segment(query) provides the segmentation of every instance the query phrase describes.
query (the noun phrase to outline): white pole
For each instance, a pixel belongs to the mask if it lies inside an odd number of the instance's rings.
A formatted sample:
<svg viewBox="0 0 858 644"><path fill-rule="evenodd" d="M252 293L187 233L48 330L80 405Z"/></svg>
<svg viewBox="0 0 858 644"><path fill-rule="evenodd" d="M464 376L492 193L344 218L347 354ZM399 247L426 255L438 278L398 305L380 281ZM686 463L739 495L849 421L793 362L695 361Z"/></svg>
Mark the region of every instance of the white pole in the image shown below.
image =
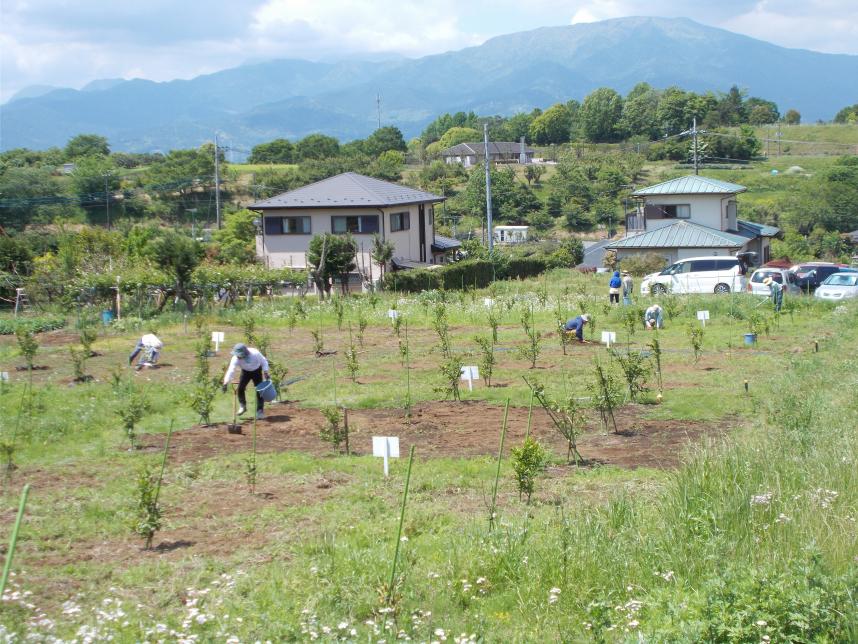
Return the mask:
<svg viewBox="0 0 858 644"><path fill-rule="evenodd" d="M385 438L385 451L383 463L384 465L384 476L387 477L389 476L389 468L390 446L389 438Z"/></svg>
<svg viewBox="0 0 858 644"><path fill-rule="evenodd" d="M221 229L220 200L219 187L220 183L219 178L219 152L218 137L216 133L215 138L215 194L216 216L216 221L217 229Z"/></svg>
<svg viewBox="0 0 858 644"><path fill-rule="evenodd" d="M488 142L488 124L484 122L484 140L485 162L486 190L487 218L487 229L488 247L490 255L492 254L494 245L493 234L492 205L490 167L490 160Z"/></svg>
<svg viewBox="0 0 858 644"><path fill-rule="evenodd" d="M470 368L468 368L467 373L467 378L468 382L469 392L473 392L473 385L472 372Z"/></svg>

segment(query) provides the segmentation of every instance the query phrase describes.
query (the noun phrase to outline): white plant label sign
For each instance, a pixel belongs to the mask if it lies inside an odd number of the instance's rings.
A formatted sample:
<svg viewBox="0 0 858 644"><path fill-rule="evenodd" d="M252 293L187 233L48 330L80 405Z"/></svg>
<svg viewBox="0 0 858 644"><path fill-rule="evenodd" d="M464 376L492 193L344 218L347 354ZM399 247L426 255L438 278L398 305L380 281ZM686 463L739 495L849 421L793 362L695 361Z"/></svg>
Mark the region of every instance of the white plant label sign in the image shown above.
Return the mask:
<svg viewBox="0 0 858 644"><path fill-rule="evenodd" d="M461 380L466 380L468 383L469 391L473 391L473 381L480 379L478 367L476 366L463 366L461 369Z"/></svg>
<svg viewBox="0 0 858 644"><path fill-rule="evenodd" d="M10 378L9 377L9 373L4 371L5 372L0 372L0 381L8 382Z"/></svg>
<svg viewBox="0 0 858 644"><path fill-rule="evenodd" d="M710 319L709 312L708 310L697 311L697 319L701 322L703 327L705 327L706 321Z"/></svg>
<svg viewBox="0 0 858 644"><path fill-rule="evenodd" d="M494 304L494 300L491 298L484 298L484 305L487 307L492 307Z"/></svg>
<svg viewBox="0 0 858 644"><path fill-rule="evenodd" d="M601 339L602 343L606 344L609 349L612 343L616 343L616 333L609 331L602 331L601 335Z"/></svg>
<svg viewBox="0 0 858 644"><path fill-rule="evenodd" d="M389 474L389 458L399 458L400 454L399 443L399 437L372 436L373 456L383 458L384 472L386 478Z"/></svg>
<svg viewBox="0 0 858 644"><path fill-rule="evenodd" d="M213 330L211 339L215 344L215 353L219 350L220 343L224 342L224 332L214 331Z"/></svg>
<svg viewBox="0 0 858 644"><path fill-rule="evenodd" d="M389 317L391 321L395 320L399 317L399 313L398 311L394 309L390 309L389 311L388 309L388 317Z"/></svg>

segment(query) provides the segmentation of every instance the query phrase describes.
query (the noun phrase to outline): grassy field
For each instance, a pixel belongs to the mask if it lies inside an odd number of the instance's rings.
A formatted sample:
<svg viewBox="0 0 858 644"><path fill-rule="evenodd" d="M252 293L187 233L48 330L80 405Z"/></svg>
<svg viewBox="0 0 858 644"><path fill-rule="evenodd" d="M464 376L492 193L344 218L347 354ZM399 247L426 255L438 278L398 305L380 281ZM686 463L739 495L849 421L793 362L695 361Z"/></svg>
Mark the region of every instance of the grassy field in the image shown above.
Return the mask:
<svg viewBox="0 0 858 644"><path fill-rule="evenodd" d="M658 404L657 376L650 372L647 392L616 409L618 432L604 431L591 404L597 362L620 379L619 360L630 351L653 351L636 301L630 327L623 322L630 308L607 306L605 278L557 271L539 280L501 283L481 292L354 297L340 305L292 298L258 303L249 311L205 311L200 327L224 331L228 347L250 331L269 346L269 356L288 365L286 402L272 404L258 425L257 481L251 494L248 477L253 425L244 420L241 436L225 432L233 410L230 396L218 394L210 428L189 408L197 325L171 313L150 322L126 320L101 334L85 370L94 380L75 385L67 347L78 340L73 328L41 335L31 396L13 337L0 337L0 368L12 376L0 389L0 440L15 445L0 504L4 532L11 526L23 484L33 485L9 586L3 598L0 639L142 641L633 641L854 641L858 635L855 594L858 577L855 358L858 306L823 307L807 299L790 299L779 318L750 296L668 298L666 328L659 333L663 400ZM588 417L578 445L586 465L567 464L564 442L540 407L533 412L532 433L550 452L529 505L519 499L508 449L522 445L531 395L522 377L537 378L554 400L577 399ZM451 355L479 364L475 335L490 336L489 312L499 320L492 387L480 381L458 401L443 400L438 327L442 312L448 321ZM161 498L163 525L148 551L130 529L141 466L159 467L165 432L174 423ZM403 458L412 445L416 449L397 571L390 582L407 458L394 459L388 480L370 450L370 435L400 436ZM588 339L615 330L619 344L615 357L597 342L561 348L555 325L584 310L595 318ZM319 407L348 406L353 454L346 457L318 438L324 422ZM161 367L137 372L126 368L127 353L141 333L152 327L166 343ZM133 389L144 394L151 409L138 425L140 448L131 450L116 413ZM535 370L519 352L527 343L520 318L531 313L542 338ZM489 519L504 403L510 408L493 528ZM711 311L698 357L688 337L701 309ZM353 382L346 365L350 326L359 368ZM744 346L751 319L760 327L759 344ZM216 376L226 364L227 349L209 361ZM403 320L398 337L387 313L394 306ZM362 344L356 339L361 319L367 320ZM402 364L407 322L408 371Z"/></svg>

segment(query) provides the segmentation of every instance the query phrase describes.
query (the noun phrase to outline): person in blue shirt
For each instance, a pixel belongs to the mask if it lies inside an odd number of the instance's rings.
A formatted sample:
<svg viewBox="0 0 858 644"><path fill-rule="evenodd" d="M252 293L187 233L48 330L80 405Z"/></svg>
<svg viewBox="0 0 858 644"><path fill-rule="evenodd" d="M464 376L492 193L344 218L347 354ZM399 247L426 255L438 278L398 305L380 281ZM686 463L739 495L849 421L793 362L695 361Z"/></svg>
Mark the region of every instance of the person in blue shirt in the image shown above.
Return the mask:
<svg viewBox="0 0 858 644"><path fill-rule="evenodd" d="M567 321L563 328L564 332L569 333L574 332L578 341L583 342L584 341L583 334L583 328L589 321L589 317L587 314L583 314Z"/></svg>
<svg viewBox="0 0 858 644"><path fill-rule="evenodd" d="M622 285L622 280L619 271L615 271L609 283L609 302L619 304L620 298L620 293Z"/></svg>

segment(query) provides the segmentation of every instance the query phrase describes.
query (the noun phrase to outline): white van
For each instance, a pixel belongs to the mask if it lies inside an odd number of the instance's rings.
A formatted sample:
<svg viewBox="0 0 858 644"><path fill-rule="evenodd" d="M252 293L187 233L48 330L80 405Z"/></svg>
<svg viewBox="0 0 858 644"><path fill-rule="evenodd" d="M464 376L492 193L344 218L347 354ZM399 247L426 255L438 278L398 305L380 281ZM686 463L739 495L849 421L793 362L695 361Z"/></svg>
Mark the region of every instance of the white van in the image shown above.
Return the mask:
<svg viewBox="0 0 858 644"><path fill-rule="evenodd" d="M699 294L710 293L723 294L733 292L741 292L744 286L744 278L741 274L740 261L738 257L720 256L708 256L683 259L669 266L659 273L655 273L645 276L641 284L641 295L672 293L692 293Z"/></svg>

